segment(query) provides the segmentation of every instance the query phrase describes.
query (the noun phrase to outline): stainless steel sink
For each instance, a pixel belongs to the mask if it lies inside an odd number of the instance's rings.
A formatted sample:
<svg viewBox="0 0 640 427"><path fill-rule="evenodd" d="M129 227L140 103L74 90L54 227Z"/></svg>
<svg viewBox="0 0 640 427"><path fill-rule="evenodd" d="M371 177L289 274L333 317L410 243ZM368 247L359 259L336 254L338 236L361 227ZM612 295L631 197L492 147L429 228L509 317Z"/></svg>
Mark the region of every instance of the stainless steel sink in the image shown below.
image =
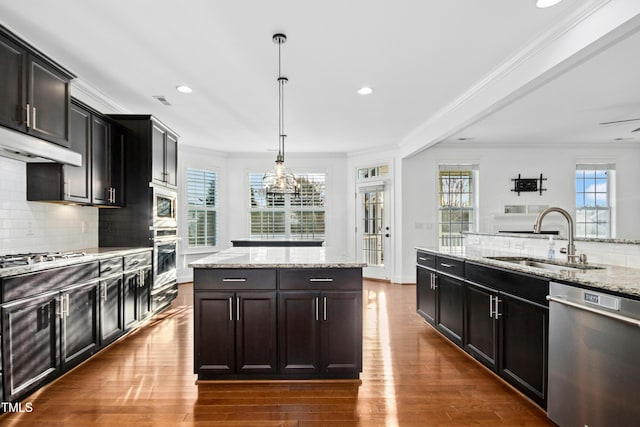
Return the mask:
<svg viewBox="0 0 640 427"><path fill-rule="evenodd" d="M485 258L489 259L507 262L527 266L553 271L558 271L577 270L581 271L588 270L597 270L604 269L604 267L594 265L586 264L567 263L558 261L554 261L535 258L514 256L494 256Z"/></svg>

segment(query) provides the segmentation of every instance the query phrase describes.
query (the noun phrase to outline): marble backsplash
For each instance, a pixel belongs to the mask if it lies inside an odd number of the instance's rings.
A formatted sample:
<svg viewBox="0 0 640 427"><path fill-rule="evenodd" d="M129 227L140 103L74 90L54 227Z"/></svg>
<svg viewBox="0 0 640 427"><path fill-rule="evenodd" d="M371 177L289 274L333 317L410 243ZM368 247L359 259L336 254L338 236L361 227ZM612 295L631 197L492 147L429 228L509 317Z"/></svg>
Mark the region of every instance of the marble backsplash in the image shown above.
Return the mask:
<svg viewBox="0 0 640 427"><path fill-rule="evenodd" d="M466 233L464 240L465 255L481 257L492 256L518 256L546 258L548 250L548 236L538 235L494 234L483 233ZM579 240L574 242L576 249L576 254L587 254L588 263L612 265L633 268L640 268L640 242L623 240L606 241L590 240ZM556 256L557 260L566 260L566 255L561 253L559 249L567 247L567 240L554 236Z"/></svg>

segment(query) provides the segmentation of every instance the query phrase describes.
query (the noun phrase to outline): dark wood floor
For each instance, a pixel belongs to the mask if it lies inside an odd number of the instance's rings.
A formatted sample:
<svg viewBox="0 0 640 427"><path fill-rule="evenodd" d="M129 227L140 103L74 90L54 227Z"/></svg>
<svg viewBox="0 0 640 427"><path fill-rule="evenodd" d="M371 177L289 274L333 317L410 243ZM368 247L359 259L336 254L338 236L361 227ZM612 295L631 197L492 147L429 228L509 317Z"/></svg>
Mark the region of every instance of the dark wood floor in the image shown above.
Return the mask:
<svg viewBox="0 0 640 427"><path fill-rule="evenodd" d="M474 425L537 426L550 425L545 414L423 323L415 311L415 286L365 281L364 304L364 370L361 384L345 383L197 384L193 373L192 288L190 284L181 285L179 296L170 309L136 333L116 343L66 375L23 400L32 404L33 412L9 413L0 417L2 426L183 426L326 426L453 426Z"/></svg>

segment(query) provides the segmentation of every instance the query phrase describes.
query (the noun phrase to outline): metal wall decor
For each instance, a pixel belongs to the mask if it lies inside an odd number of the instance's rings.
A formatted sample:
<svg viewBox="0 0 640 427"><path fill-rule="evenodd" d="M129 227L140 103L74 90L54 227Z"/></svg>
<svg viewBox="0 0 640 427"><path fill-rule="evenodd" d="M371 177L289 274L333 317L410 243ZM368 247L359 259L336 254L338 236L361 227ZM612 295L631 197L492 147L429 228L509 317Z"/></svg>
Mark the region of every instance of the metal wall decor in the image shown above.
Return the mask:
<svg viewBox="0 0 640 427"><path fill-rule="evenodd" d="M548 179L543 177L541 173L539 178L522 178L520 173L517 178L513 178L512 181L514 181L514 187L511 191L517 192L519 197L521 192L538 192L542 196L542 192L548 190L545 188L543 188L543 181L546 181Z"/></svg>

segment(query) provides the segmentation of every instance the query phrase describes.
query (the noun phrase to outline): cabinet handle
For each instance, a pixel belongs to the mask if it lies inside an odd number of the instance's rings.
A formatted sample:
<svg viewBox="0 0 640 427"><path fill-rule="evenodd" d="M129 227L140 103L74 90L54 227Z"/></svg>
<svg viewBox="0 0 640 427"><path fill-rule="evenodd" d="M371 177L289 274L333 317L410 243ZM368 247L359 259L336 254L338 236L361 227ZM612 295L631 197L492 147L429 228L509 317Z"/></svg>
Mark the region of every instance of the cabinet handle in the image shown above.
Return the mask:
<svg viewBox="0 0 640 427"><path fill-rule="evenodd" d="M490 296L489 313L489 317L493 318L493 298L494 298L491 294Z"/></svg>
<svg viewBox="0 0 640 427"><path fill-rule="evenodd" d="M236 320L239 321L240 319L240 298L238 297L236 297Z"/></svg>
<svg viewBox="0 0 640 427"><path fill-rule="evenodd" d="M233 321L233 297L229 297L229 320L232 321Z"/></svg>
<svg viewBox="0 0 640 427"><path fill-rule="evenodd" d="M248 280L245 278L223 278L222 282L245 282Z"/></svg>
<svg viewBox="0 0 640 427"><path fill-rule="evenodd" d="M30 128L30 105L27 103L25 108L26 112L26 127L29 128Z"/></svg>
<svg viewBox="0 0 640 427"><path fill-rule="evenodd" d="M495 296L494 302L495 306L494 312L496 321L501 315L501 313L499 313L499 303L502 301L498 299L498 296Z"/></svg>
<svg viewBox="0 0 640 427"><path fill-rule="evenodd" d="M68 294L66 294L66 316L68 319L70 312L70 295Z"/></svg>
<svg viewBox="0 0 640 427"><path fill-rule="evenodd" d="M310 277L309 282L333 282L334 279L332 278L311 278Z"/></svg>
<svg viewBox="0 0 640 427"><path fill-rule="evenodd" d="M63 193L64 191L64 196L67 197L70 195L70 179L68 179L64 181L64 186Z"/></svg>
<svg viewBox="0 0 640 427"><path fill-rule="evenodd" d="M446 263L440 263L440 266L447 268L451 268L455 266L454 265Z"/></svg>
<svg viewBox="0 0 640 427"><path fill-rule="evenodd" d="M423 261L427 261L427 258L425 257L418 257L419 260Z"/></svg>
<svg viewBox="0 0 640 427"><path fill-rule="evenodd" d="M108 297L107 296L108 289L107 291L107 285L108 284L104 283L102 285L102 297L103 301L107 301Z"/></svg>
<svg viewBox="0 0 640 427"><path fill-rule="evenodd" d="M56 316L63 318L64 314L64 296L60 296L58 300Z"/></svg>
<svg viewBox="0 0 640 427"><path fill-rule="evenodd" d="M32 124L34 129L37 129L36 120L36 107L32 107L32 118L33 124Z"/></svg>
<svg viewBox="0 0 640 427"><path fill-rule="evenodd" d="M437 278L436 274L432 273L431 274L432 282L432 286L431 284L433 290L436 290L438 286L437 283Z"/></svg>
<svg viewBox="0 0 640 427"><path fill-rule="evenodd" d="M326 321L327 319L327 300L326 296L324 297L323 298L323 320Z"/></svg>
<svg viewBox="0 0 640 427"><path fill-rule="evenodd" d="M110 188L112 189L112 198L111 203L116 203L116 188L114 187Z"/></svg>
<svg viewBox="0 0 640 427"><path fill-rule="evenodd" d="M317 297L315 297L315 316L317 322L319 319L319 298Z"/></svg>

